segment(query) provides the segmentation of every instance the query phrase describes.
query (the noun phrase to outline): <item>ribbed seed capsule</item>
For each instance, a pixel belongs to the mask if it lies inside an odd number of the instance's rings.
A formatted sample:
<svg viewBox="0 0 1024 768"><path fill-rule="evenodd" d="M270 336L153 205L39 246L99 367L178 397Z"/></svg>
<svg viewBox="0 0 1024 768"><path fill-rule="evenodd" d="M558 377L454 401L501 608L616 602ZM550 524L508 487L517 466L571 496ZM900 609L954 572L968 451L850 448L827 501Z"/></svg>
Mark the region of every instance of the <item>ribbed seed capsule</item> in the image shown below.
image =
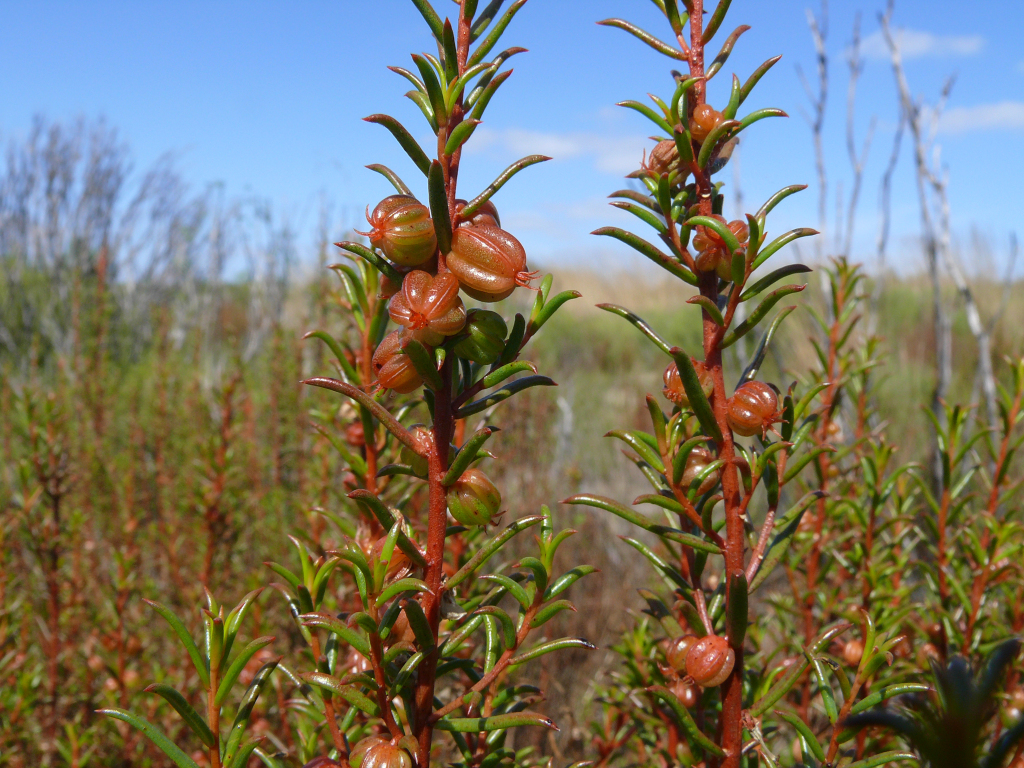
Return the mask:
<svg viewBox="0 0 1024 768"><path fill-rule="evenodd" d="M354 768L412 768L413 762L411 756L407 750L380 737L372 736L364 739L357 743L350 754L349 763Z"/></svg>
<svg viewBox="0 0 1024 768"><path fill-rule="evenodd" d="M699 693L697 687L683 680L678 680L671 686L670 690L683 705L684 707L689 708L695 707L699 699Z"/></svg>
<svg viewBox="0 0 1024 768"><path fill-rule="evenodd" d="M864 643L860 640L853 639L847 642L843 647L842 654L844 661L851 666L856 666L860 663L864 650Z"/></svg>
<svg viewBox="0 0 1024 768"><path fill-rule="evenodd" d="M381 386L401 394L408 394L422 386L423 381L409 357L402 352L401 346L404 339L403 330L396 330L384 338L378 346L372 358L371 363Z"/></svg>
<svg viewBox="0 0 1024 768"><path fill-rule="evenodd" d="M372 228L369 233L359 232L369 237L372 245L381 248L387 258L399 265L409 267L421 265L433 256L437 249L436 235L428 208L410 195L392 195L381 201L367 217Z"/></svg>
<svg viewBox="0 0 1024 768"><path fill-rule="evenodd" d="M699 252L694 264L698 270L706 272L714 270L721 279L728 281L732 280L731 259L723 240L713 229L701 227L692 240L693 247ZM749 227L744 221L735 220L727 224L728 229L735 235L740 244L738 251L745 253L749 236ZM724 217L716 215L712 217L726 224Z"/></svg>
<svg viewBox="0 0 1024 768"><path fill-rule="evenodd" d="M466 322L466 310L460 297L458 280L452 273L444 273L433 276L423 270L414 270L404 277L401 290L392 297L388 306L389 315L395 322L413 331L425 331L420 340L433 347L440 344L446 336L451 336L462 330Z"/></svg>
<svg viewBox="0 0 1024 768"><path fill-rule="evenodd" d="M674 403L686 408L690 405L688 397L683 386L677 365L673 361L666 369L663 375L664 387L663 393L665 397ZM713 390L713 378L710 370L706 368L703 362L690 358L696 372L703 391L706 397L710 397Z"/></svg>
<svg viewBox="0 0 1024 768"><path fill-rule="evenodd" d="M463 331L469 335L454 347L455 354L464 359L487 365L497 361L505 347L505 341L508 331L507 325L501 315L492 311L475 308L468 311L466 324Z"/></svg>
<svg viewBox="0 0 1024 768"><path fill-rule="evenodd" d="M727 401L727 420L730 428L736 433L743 436L765 435L768 429L776 422L780 420L781 415L778 409L778 397L774 390L765 383L757 381L748 381L741 385Z"/></svg>
<svg viewBox="0 0 1024 768"><path fill-rule="evenodd" d="M681 483L683 489L688 489L690 485L707 467L715 458L706 447L697 446L693 448L687 458ZM707 475L700 484L697 491L700 496L713 489L717 484L720 478L720 471L716 470Z"/></svg>
<svg viewBox="0 0 1024 768"><path fill-rule="evenodd" d="M694 635L685 635L681 637L674 638L670 641L666 651L666 661L678 674L686 674L686 657L690 648L699 639Z"/></svg>
<svg viewBox="0 0 1024 768"><path fill-rule="evenodd" d="M517 286L528 286L535 274L526 271L526 253L519 241L509 233L495 226L471 224L457 228L453 234L451 251L446 257L446 263L449 270L456 275L464 291L470 296L480 301L493 302L509 297Z"/></svg>
<svg viewBox="0 0 1024 768"><path fill-rule="evenodd" d="M481 470L473 468L465 471L459 479L448 489L447 496L448 509L454 519L460 523L467 526L484 525L490 522L501 506L501 496L499 491Z"/></svg>
<svg viewBox="0 0 1024 768"><path fill-rule="evenodd" d="M709 635L700 639L690 647L686 659L686 667L687 673L699 685L703 687L716 687L726 680L734 667L735 654L725 637Z"/></svg>
<svg viewBox="0 0 1024 768"><path fill-rule="evenodd" d="M487 225L500 227L500 218L495 205L491 200L487 200L480 206L468 220L464 219L459 226L468 224L472 225ZM455 203L455 211L457 216L461 216L461 213L468 203L462 199L457 199Z"/></svg>
<svg viewBox="0 0 1024 768"><path fill-rule="evenodd" d="M658 143L648 156L645 166L648 171L659 175L671 172L678 169L680 161L678 153L678 149L674 140L663 140Z"/></svg>

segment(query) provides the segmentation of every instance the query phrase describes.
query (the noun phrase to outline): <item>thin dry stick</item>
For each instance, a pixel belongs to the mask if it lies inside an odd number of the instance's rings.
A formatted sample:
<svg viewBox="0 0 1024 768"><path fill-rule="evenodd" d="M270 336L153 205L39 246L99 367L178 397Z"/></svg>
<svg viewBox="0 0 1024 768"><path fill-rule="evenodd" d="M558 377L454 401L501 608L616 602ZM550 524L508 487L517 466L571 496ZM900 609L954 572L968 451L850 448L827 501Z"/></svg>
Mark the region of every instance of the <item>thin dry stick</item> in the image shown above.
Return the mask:
<svg viewBox="0 0 1024 768"><path fill-rule="evenodd" d="M852 41L848 58L850 73L847 97L847 120L846 131L847 149L853 173L853 181L846 219L846 234L841 253L846 256L851 255L856 215L865 166L877 121L873 115L865 136L861 153L857 152L855 136L856 95L859 78L863 71L864 61L860 51L860 17L859 12L855 18Z"/></svg>

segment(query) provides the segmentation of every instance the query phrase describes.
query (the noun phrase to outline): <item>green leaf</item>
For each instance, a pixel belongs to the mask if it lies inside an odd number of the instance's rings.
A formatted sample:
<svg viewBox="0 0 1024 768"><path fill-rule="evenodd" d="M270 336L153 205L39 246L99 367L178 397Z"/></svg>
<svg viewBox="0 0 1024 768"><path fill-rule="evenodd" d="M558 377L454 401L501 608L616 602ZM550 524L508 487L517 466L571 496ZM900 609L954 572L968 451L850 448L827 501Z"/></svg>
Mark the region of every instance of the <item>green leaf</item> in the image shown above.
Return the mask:
<svg viewBox="0 0 1024 768"><path fill-rule="evenodd" d="M650 120L658 128L666 133L671 134L673 129L663 115L660 115L651 108L640 102L633 100L628 100L615 104L618 106L631 109L639 113Z"/></svg>
<svg viewBox="0 0 1024 768"><path fill-rule="evenodd" d="M527 0L515 0L506 12L487 35L479 44L467 61L467 66L472 66L483 61L496 44L512 19Z"/></svg>
<svg viewBox="0 0 1024 768"><path fill-rule="evenodd" d="M545 376L527 376L516 380L485 396L458 409L455 414L455 418L461 419L482 411L509 398L520 391L537 386L558 386L553 380Z"/></svg>
<svg viewBox="0 0 1024 768"><path fill-rule="evenodd" d="M597 571L596 567L588 565L580 565L571 569L554 580L542 597L546 601L555 597L563 592L581 578Z"/></svg>
<svg viewBox="0 0 1024 768"><path fill-rule="evenodd" d="M256 639L247 644L240 653L236 656L220 682L215 697L215 703L218 705L222 704L233 686L242 670L255 653L272 642L275 638L271 636L264 636Z"/></svg>
<svg viewBox="0 0 1024 768"><path fill-rule="evenodd" d="M343 241L334 244L343 250L362 258L373 266L381 273L397 284L401 283L403 276L398 270L385 259L366 247L358 243L347 241Z"/></svg>
<svg viewBox="0 0 1024 768"><path fill-rule="evenodd" d="M801 292L806 288L806 284L800 285L785 285L772 292L759 304L755 310L729 333L724 338L721 345L723 349L730 346L755 328L781 299L789 295ZM789 311L783 310L787 315Z"/></svg>
<svg viewBox="0 0 1024 768"><path fill-rule="evenodd" d="M592 232L593 235L612 237L628 245L659 266L690 285L697 285L697 277L683 265L647 241L634 234L616 227L602 227Z"/></svg>
<svg viewBox="0 0 1024 768"><path fill-rule="evenodd" d="M528 726L540 726L556 731L558 730L553 721L543 715L529 712L516 712L475 718L442 718L433 725L437 730L462 733L475 733L502 730L513 727Z"/></svg>
<svg viewBox="0 0 1024 768"><path fill-rule="evenodd" d="M671 351L672 347L653 330L646 321L625 308L612 304L606 303L595 305L599 308L624 318L638 329L660 349L667 355L671 356Z"/></svg>
<svg viewBox="0 0 1024 768"><path fill-rule="evenodd" d="M421 580L409 577L401 579L387 586L378 597L375 604L378 608L388 601L400 594L407 591L430 592L429 586Z"/></svg>
<svg viewBox="0 0 1024 768"><path fill-rule="evenodd" d="M681 51L664 42L638 27L624 20L616 18L612 18L598 22L599 25L619 28L630 33L655 50L671 58L678 60L686 60Z"/></svg>
<svg viewBox="0 0 1024 768"><path fill-rule="evenodd" d="M334 695L338 696L357 709L371 716L376 716L380 713L376 703L353 686L343 684L341 680L333 676L317 672L308 672L299 675L300 679L310 684L328 691Z"/></svg>
<svg viewBox="0 0 1024 768"><path fill-rule="evenodd" d="M739 121L739 125L734 135L741 132L754 123L766 118L775 116L782 117L789 117L786 112L777 108L765 108L751 113L746 116Z"/></svg>
<svg viewBox="0 0 1024 768"><path fill-rule="evenodd" d="M209 686L209 670L205 661L188 630L177 616L167 607L157 602L144 598L144 602L151 606L161 616L165 619L175 633L187 652L204 686Z"/></svg>
<svg viewBox="0 0 1024 768"><path fill-rule="evenodd" d="M430 167L430 161L427 155L404 126L393 117L383 114L375 114L363 119L364 121L382 125L389 130L417 167L426 177Z"/></svg>
<svg viewBox="0 0 1024 768"><path fill-rule="evenodd" d="M686 226L694 227L701 226L714 231L719 238L723 241L730 255L734 253L739 247L739 242L734 234L725 223L709 216L698 215L689 218L684 222ZM709 140L711 136L709 133Z"/></svg>
<svg viewBox="0 0 1024 768"><path fill-rule="evenodd" d="M443 24L439 16L433 8L429 0L411 0L423 17L430 29L432 34L439 44L443 38Z"/></svg>
<svg viewBox="0 0 1024 768"><path fill-rule="evenodd" d="M910 760L918 761L917 755L904 751L894 750L876 754L848 764L845 768L872 768L892 762Z"/></svg>
<svg viewBox="0 0 1024 768"><path fill-rule="evenodd" d="M524 609L528 609L531 605L532 601L526 590L516 581L504 574L489 574L481 577L481 580L494 582L507 591Z"/></svg>
<svg viewBox="0 0 1024 768"><path fill-rule="evenodd" d="M397 519L384 503L372 493L364 489L358 489L348 494L348 497L354 500L373 514L383 527L389 531ZM426 567L426 561L419 549L408 537L404 532L400 532L397 541L398 548L417 565L421 567Z"/></svg>
<svg viewBox="0 0 1024 768"><path fill-rule="evenodd" d="M501 625L503 633L503 641L507 649L513 649L516 645L516 625L512 618L503 610L497 606L489 605L479 607L473 614L493 616L497 618Z"/></svg>
<svg viewBox="0 0 1024 768"><path fill-rule="evenodd" d="M804 496L783 518L776 523L777 532L766 552L763 560L756 574L750 583L749 591L753 592L761 585L788 549L797 530L803 515L808 507L822 495L822 491L814 491Z"/></svg>
<svg viewBox="0 0 1024 768"><path fill-rule="evenodd" d="M369 170L377 172L386 178L395 188L398 193L406 195L413 196L410 189L394 171L381 164L371 164L366 166Z"/></svg>
<svg viewBox="0 0 1024 768"><path fill-rule="evenodd" d="M428 622L421 606L419 602L415 600L407 600L404 605L405 614L416 637L417 643L425 653L434 647L435 641Z"/></svg>
<svg viewBox="0 0 1024 768"><path fill-rule="evenodd" d="M526 320L521 313L516 313L513 323L513 326L506 339L504 348L498 359L492 367L496 369L504 366L510 363L516 359L523 345L527 326Z"/></svg>
<svg viewBox="0 0 1024 768"><path fill-rule="evenodd" d="M769 198L759 210L755 216L758 220L763 221L770 212L783 200L791 195L806 189L808 185L790 185L778 191Z"/></svg>
<svg viewBox="0 0 1024 768"><path fill-rule="evenodd" d="M408 356L417 372L431 390L436 392L442 389L444 385L435 364L434 357L422 343L415 338L409 337L402 342L401 348L403 353Z"/></svg>
<svg viewBox="0 0 1024 768"><path fill-rule="evenodd" d="M775 270L757 281L743 292L740 297L740 301L747 301L753 298L772 285L780 280L795 274L811 273L814 270L802 264L790 264Z"/></svg>
<svg viewBox="0 0 1024 768"><path fill-rule="evenodd" d="M702 42L705 46L711 41L719 28L727 13L731 4L731 0L720 0L713 14L704 27L702 34Z"/></svg>
<svg viewBox="0 0 1024 768"><path fill-rule="evenodd" d="M551 652L570 648L583 648L591 651L597 647L585 639L576 637L577 638L563 638L543 643L511 659L509 666L517 666Z"/></svg>
<svg viewBox="0 0 1024 768"><path fill-rule="evenodd" d="M768 60L759 66L747 79L741 89L740 96L740 105L744 102L752 90L767 71L771 69L783 56L779 55Z"/></svg>
<svg viewBox="0 0 1024 768"><path fill-rule="evenodd" d="M564 499L561 503L565 504L589 506L611 512L634 525L648 531L654 531L660 528L665 528L642 514L610 498L593 494L577 494Z"/></svg>
<svg viewBox="0 0 1024 768"><path fill-rule="evenodd" d="M819 234L817 230L806 228L799 228L790 231L780 236L759 252L750 269L752 270L756 269L768 259L786 245L795 240L800 238Z"/></svg>
<svg viewBox="0 0 1024 768"><path fill-rule="evenodd" d="M726 754L717 744L700 730L692 718L689 712L676 696L662 686L653 686L646 689L664 703L674 715L676 720L692 741L706 752L716 756L722 757Z"/></svg>
<svg viewBox="0 0 1024 768"><path fill-rule="evenodd" d="M404 426L370 395L361 389L346 382L324 377L315 377L306 380L301 383L331 390L346 395L368 409L378 421L402 443L415 452L420 448Z"/></svg>
<svg viewBox="0 0 1024 768"><path fill-rule="evenodd" d="M826 759L824 750L808 726L794 713L779 710L775 710L775 714L795 728L800 736L802 741L807 749L811 751L819 762L824 763Z"/></svg>
<svg viewBox="0 0 1024 768"><path fill-rule="evenodd" d="M320 627L336 634L359 653L368 659L371 655L369 642L365 637L351 628L343 621L327 613L313 613L311 614L303 614L299 616L304 626L311 627Z"/></svg>
<svg viewBox="0 0 1024 768"><path fill-rule="evenodd" d="M508 70L500 73L493 77L473 103L472 109L469 115L470 118L479 120L482 119L484 113L491 99L501 85L511 76L513 70Z"/></svg>
<svg viewBox="0 0 1024 768"><path fill-rule="evenodd" d="M264 740L266 736L258 736L248 740L240 745L234 755L230 762L225 764L225 768L243 768L247 765L249 757L253 752Z"/></svg>
<svg viewBox="0 0 1024 768"><path fill-rule="evenodd" d="M550 160L550 157L542 155L530 155L514 162L509 166L479 194L467 203L460 213L460 219L465 220L472 218L473 214L518 172L532 165Z"/></svg>
<svg viewBox="0 0 1024 768"><path fill-rule="evenodd" d="M614 437L621 440L631 447L642 459L652 466L659 472L664 473L665 470L661 458L653 447L643 440L639 438L635 432L628 432L624 430L613 430L605 434L605 437Z"/></svg>
<svg viewBox="0 0 1024 768"><path fill-rule="evenodd" d="M723 120L710 131L702 143L698 154L697 163L700 168L706 168L716 148L722 142L727 139L730 134L739 129L740 122L732 120ZM730 248L730 255L734 252L736 248ZM724 224L718 222L722 227L728 231ZM719 221L706 216L711 221Z"/></svg>
<svg viewBox="0 0 1024 768"><path fill-rule="evenodd" d="M430 210L439 249L442 254L450 253L452 236L451 220L445 187L443 170L439 162L435 160L431 162L428 177L428 185Z"/></svg>
<svg viewBox="0 0 1024 768"><path fill-rule="evenodd" d="M170 740L145 719L125 710L111 708L98 710L98 713L128 723L140 731L149 739L180 768L198 768L197 764L186 754Z"/></svg>
<svg viewBox="0 0 1024 768"><path fill-rule="evenodd" d="M669 351L676 363L684 389L692 409L706 435L720 443L723 437L715 418L709 402L704 392L690 357L685 351L676 346Z"/></svg>
<svg viewBox="0 0 1024 768"><path fill-rule="evenodd" d="M498 428L488 426L474 433L470 438L460 449L442 481L442 485L451 486L459 479L477 457L479 451L489 438Z"/></svg>
<svg viewBox="0 0 1024 768"><path fill-rule="evenodd" d="M726 615L728 637L731 645L735 647L742 647L748 623L748 587L746 577L743 572L738 572L733 575L729 585Z"/></svg>
<svg viewBox="0 0 1024 768"><path fill-rule="evenodd" d="M533 373L537 373L537 368L533 363L525 361L516 361L500 367L484 376L482 380L484 390L498 385L503 381L518 373L529 371Z"/></svg>
<svg viewBox="0 0 1024 768"><path fill-rule="evenodd" d="M720 327L725 326L725 321L717 305L709 298L701 294L697 294L687 299L686 303L699 306L711 319L714 323Z"/></svg>
<svg viewBox="0 0 1024 768"><path fill-rule="evenodd" d="M258 698L280 660L279 658L266 663L258 670L249 686L243 695L227 738L224 749L224 765L231 765L241 743L242 737L247 729L250 716Z"/></svg>
<svg viewBox="0 0 1024 768"><path fill-rule="evenodd" d="M445 103L443 89L436 73L427 57L412 53L412 58L418 69L427 92L427 97L434 115L439 126L443 126L447 124L449 117Z"/></svg>
<svg viewBox="0 0 1024 768"><path fill-rule="evenodd" d="M477 119L466 119L458 124L451 132L446 142L444 151L446 156L452 156L466 143L481 121Z"/></svg>
<svg viewBox="0 0 1024 768"><path fill-rule="evenodd" d="M480 546L471 559L462 566L445 584L445 589L453 589L484 564L491 557L503 547L505 543L518 533L544 520L544 515L534 515L518 519L506 526L502 531Z"/></svg>
<svg viewBox="0 0 1024 768"><path fill-rule="evenodd" d="M215 748L217 744L215 737L205 721L186 700L182 694L170 686L163 684L151 684L144 691L155 693L165 699L178 713L186 724L207 747Z"/></svg>

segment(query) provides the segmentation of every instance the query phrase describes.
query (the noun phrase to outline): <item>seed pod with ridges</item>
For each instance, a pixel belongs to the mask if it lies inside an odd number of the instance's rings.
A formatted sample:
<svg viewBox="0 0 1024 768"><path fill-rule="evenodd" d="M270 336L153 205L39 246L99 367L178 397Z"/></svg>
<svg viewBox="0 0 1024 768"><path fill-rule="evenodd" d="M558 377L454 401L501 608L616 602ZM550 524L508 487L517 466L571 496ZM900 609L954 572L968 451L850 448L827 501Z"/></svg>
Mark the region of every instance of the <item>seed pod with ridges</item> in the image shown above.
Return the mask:
<svg viewBox="0 0 1024 768"><path fill-rule="evenodd" d="M773 424L780 420L781 414L778 407L778 397L774 390L765 383L757 381L748 381L741 385L727 401L727 420L730 427L735 433L744 436L764 435Z"/></svg>
<svg viewBox="0 0 1024 768"><path fill-rule="evenodd" d="M421 265L433 256L437 248L436 235L428 208L410 195L392 195L381 201L367 217L372 228L369 233L359 233L368 236L372 245L381 249L387 258L399 265L409 267Z"/></svg>
<svg viewBox="0 0 1024 768"><path fill-rule="evenodd" d="M500 356L505 346L505 340L508 330L505 320L496 312L476 308L469 310L464 331L470 336L459 342L454 349L455 354L464 359L487 365L494 363Z"/></svg>
<svg viewBox="0 0 1024 768"><path fill-rule="evenodd" d="M468 470L448 489L447 496L448 509L454 519L460 523L467 526L484 525L490 522L501 506L501 496L498 490L482 471L474 468Z"/></svg>
<svg viewBox="0 0 1024 768"><path fill-rule="evenodd" d="M686 656L690 648L699 639L694 635L684 635L684 636L671 639L666 649L666 661L678 674L686 674Z"/></svg>
<svg viewBox="0 0 1024 768"><path fill-rule="evenodd" d="M674 140L663 140L657 144L647 157L645 166L648 171L659 175L671 172L679 167L679 161L678 149Z"/></svg>
<svg viewBox="0 0 1024 768"><path fill-rule="evenodd" d="M709 450L700 446L693 448L687 458L681 482L683 490L688 489L691 483L714 459ZM720 478L720 471L715 471L706 476L698 488L698 494L702 495L713 489L717 484Z"/></svg>
<svg viewBox="0 0 1024 768"><path fill-rule="evenodd" d="M493 302L509 297L517 286L528 286L535 275L526 271L526 253L519 241L509 233L495 226L483 225L468 225L458 228L453 234L451 251L446 257L446 264L459 280L464 291L470 296L480 301Z"/></svg>
<svg viewBox="0 0 1024 768"><path fill-rule="evenodd" d="M352 768L412 768L413 763L412 758L407 750L380 737L372 736L364 739L357 743L351 752L349 762Z"/></svg>
<svg viewBox="0 0 1024 768"><path fill-rule="evenodd" d="M381 275L379 282L377 298L381 300L388 300L393 296L401 289L401 285L392 281L390 278L385 275Z"/></svg>
<svg viewBox="0 0 1024 768"><path fill-rule="evenodd" d="M689 406L689 401L681 380L677 365L673 361L666 369L663 376L664 386L663 394L667 399L684 408ZM691 358L693 365L706 397L710 397L713 390L713 378L710 370L706 368L703 362Z"/></svg>
<svg viewBox="0 0 1024 768"><path fill-rule="evenodd" d="M460 225L487 225L500 227L500 218L495 205L490 199L484 202L468 220L463 220ZM455 203L455 211L458 216L468 203L462 199L457 199Z"/></svg>
<svg viewBox="0 0 1024 768"><path fill-rule="evenodd" d="M696 142L701 143L705 140L707 136L723 119L723 115L708 104L699 104L694 109L689 124L690 133L692 137Z"/></svg>
<svg viewBox="0 0 1024 768"><path fill-rule="evenodd" d="M732 671L735 661L735 654L725 637L709 635L700 639L692 645L687 654L686 661L687 674L698 684L704 687L716 687L726 680Z"/></svg>
<svg viewBox="0 0 1024 768"><path fill-rule="evenodd" d="M420 376L410 358L402 352L403 331L396 330L384 338L378 346L372 358L371 363L381 386L401 394L408 394L422 386L423 380Z"/></svg>
<svg viewBox="0 0 1024 768"><path fill-rule="evenodd" d="M391 298L388 308L391 319L412 331L426 331L425 338L419 339L431 346L439 345L445 336L451 336L462 330L466 321L466 311L459 294L459 283L456 277L450 273L444 273L433 276L421 270L414 270L405 276L400 291Z"/></svg>
<svg viewBox="0 0 1024 768"><path fill-rule="evenodd" d="M303 768L341 768L342 764L326 756L319 756L314 758L303 766Z"/></svg>

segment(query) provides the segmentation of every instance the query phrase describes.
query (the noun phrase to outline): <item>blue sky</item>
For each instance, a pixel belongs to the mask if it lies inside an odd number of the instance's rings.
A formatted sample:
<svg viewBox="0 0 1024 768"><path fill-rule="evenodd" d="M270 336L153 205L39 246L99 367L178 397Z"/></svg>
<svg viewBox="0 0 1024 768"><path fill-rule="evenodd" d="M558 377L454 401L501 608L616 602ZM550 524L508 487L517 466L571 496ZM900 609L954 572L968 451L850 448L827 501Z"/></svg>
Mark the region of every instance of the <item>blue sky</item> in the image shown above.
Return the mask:
<svg viewBox="0 0 1024 768"><path fill-rule="evenodd" d="M270 2L214 0L171 2L0 0L0 143L23 137L37 112L53 120L105 117L130 145L137 168L146 168L166 151L176 152L178 166L196 189L221 181L229 195L263 196L307 238L312 238L322 200L331 201L338 235L391 188L365 165L383 161L414 184L418 174L385 130L359 120L374 111L394 114L424 141L430 132L405 93L408 83L385 69L388 64L409 66L408 52L430 50L429 33L408 0ZM623 174L638 163L650 131L643 118L613 104L651 92L670 94L669 62L621 31L595 26L597 19L621 15L662 34L653 4L644 0L530 0L508 30L503 43L531 49L512 60L516 73L495 98L464 159L461 190L473 194L516 157L540 151L557 159L518 175L496 198L505 226L522 239L535 263L599 263L623 253L615 244L586 234L599 225L629 223L629 217L606 206L606 195L623 185ZM983 13L963 14L952 0L899 0L895 18L906 45L908 75L914 92L932 101L949 74L958 77L938 138L949 173L954 230L964 243L973 227L989 236L998 257L1021 218L1020 178L1024 177L1024 11L1017 0L986 1ZM817 225L817 206L806 97L796 75L798 65L813 76L813 50L805 15L809 0L735 0L726 25L751 24L712 90L712 101L723 102L730 71L744 77L761 61L780 52L785 56L744 106L781 106L792 118L763 121L749 131L739 153L742 187L748 211L786 183L811 183L813 188L786 203L772 229ZM832 80L826 132L831 212L838 182L849 190L850 175L845 146L846 51L855 14L860 11L868 58L858 97L857 129L862 138L872 115L878 122L868 164L854 252L871 260L878 221L876 194L896 123L896 94L877 31L884 0L833 0L829 29ZM903 154L894 191L894 261L911 268L920 262L909 243L920 227L908 153ZM455 8L446 0L434 0L442 13Z"/></svg>

